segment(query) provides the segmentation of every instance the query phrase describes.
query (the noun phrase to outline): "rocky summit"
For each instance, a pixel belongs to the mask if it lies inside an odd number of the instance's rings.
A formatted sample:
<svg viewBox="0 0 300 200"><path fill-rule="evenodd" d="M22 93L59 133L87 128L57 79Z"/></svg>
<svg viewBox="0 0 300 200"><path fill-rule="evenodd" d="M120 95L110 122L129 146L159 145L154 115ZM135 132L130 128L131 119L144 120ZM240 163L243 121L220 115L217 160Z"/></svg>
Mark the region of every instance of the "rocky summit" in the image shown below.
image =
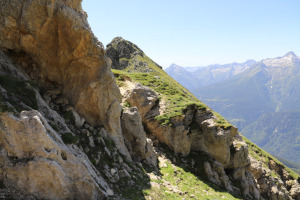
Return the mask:
<svg viewBox="0 0 300 200"><path fill-rule="evenodd" d="M274 158L243 137L238 130L217 113L213 111L195 97L186 89L170 77L136 45L119 37L115 39L108 45L106 50L93 34L87 22L87 16L81 7L81 1L55 0L1 0L0 5L0 153L0 199L222 199L300 199L300 188L298 176Z"/></svg>

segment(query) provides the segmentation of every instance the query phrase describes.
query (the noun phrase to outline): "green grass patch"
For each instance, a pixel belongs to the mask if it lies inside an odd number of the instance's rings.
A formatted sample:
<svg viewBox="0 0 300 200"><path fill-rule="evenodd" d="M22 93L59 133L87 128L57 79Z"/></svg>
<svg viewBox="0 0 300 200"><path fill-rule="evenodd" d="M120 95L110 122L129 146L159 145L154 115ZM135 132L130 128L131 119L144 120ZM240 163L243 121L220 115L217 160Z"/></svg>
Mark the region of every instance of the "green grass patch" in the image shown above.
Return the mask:
<svg viewBox="0 0 300 200"><path fill-rule="evenodd" d="M32 81L27 81L21 80L15 77L7 76L0 76L0 85L6 90L8 95L12 95L17 99L33 109L38 109L35 92L32 88ZM17 102L13 101L11 102L10 102L15 108L18 112L20 112L25 109Z"/></svg>
<svg viewBox="0 0 300 200"><path fill-rule="evenodd" d="M50 121L49 124L52 128L54 130L57 132L59 131L59 129L58 125L53 122Z"/></svg>
<svg viewBox="0 0 300 200"><path fill-rule="evenodd" d="M257 160L260 161L262 161L264 166L267 168L269 168L269 164L270 160L273 160L275 162L289 173L290 177L291 177L295 180L299 179L299 175L283 164L277 159L256 145L245 137L243 136L244 141L248 144L249 154ZM271 176L276 177L281 177L276 172L272 170L271 175Z"/></svg>
<svg viewBox="0 0 300 200"><path fill-rule="evenodd" d="M115 147L115 145L114 141L109 138L103 137L103 139L108 149L111 150Z"/></svg>
<svg viewBox="0 0 300 200"><path fill-rule="evenodd" d="M0 180L0 189L5 189L6 188L2 180Z"/></svg>
<svg viewBox="0 0 300 200"><path fill-rule="evenodd" d="M8 100L3 96L0 94L0 113L7 112L13 112L15 111L13 107L12 107L8 104Z"/></svg>
<svg viewBox="0 0 300 200"><path fill-rule="evenodd" d="M123 107L126 108L130 108L131 106L128 101L125 101Z"/></svg>
<svg viewBox="0 0 300 200"><path fill-rule="evenodd" d="M128 78L152 89L158 93L160 97L160 99L164 99L167 105L165 112L161 115L155 118L160 121L161 125L172 125L171 119L174 117L184 115L187 110L192 109L196 109L205 110L209 108L198 99L189 91L172 78L154 62L150 58L143 54L143 56L139 55L135 55L130 59L126 59L128 62L128 66L123 70L119 70L111 69L114 74L118 85L122 86L125 79ZM226 129L231 127L232 125L226 120L217 113L213 112L216 117L215 121L218 126ZM140 66L140 63L147 63L147 66Z"/></svg>
<svg viewBox="0 0 300 200"><path fill-rule="evenodd" d="M72 134L73 133L67 132L69 133L65 133L61 136L64 143L67 144L76 144L78 141L79 137Z"/></svg>
<svg viewBox="0 0 300 200"><path fill-rule="evenodd" d="M211 157L203 152L193 152L188 156L183 158L176 155L166 146L164 144L161 149L166 158L163 162L164 164L160 163L160 167L158 172L155 172L162 178L157 180L155 178L149 181L157 183L160 185L160 188L156 188L154 187L143 190L144 195L146 199L150 199L150 197L153 199L174 199L178 200L187 199L207 199L211 200L216 199L224 199L228 200L235 199L242 199L238 196L234 196L229 193L225 189L208 182L206 175L204 171L204 162L211 160ZM179 193L172 191L172 187L180 191ZM193 162L195 167L190 167ZM181 159L186 160L183 163Z"/></svg>
<svg viewBox="0 0 300 200"><path fill-rule="evenodd" d="M74 122L75 122L74 116L72 112L70 111L68 111L64 113L63 116L66 121L69 121L73 123Z"/></svg>

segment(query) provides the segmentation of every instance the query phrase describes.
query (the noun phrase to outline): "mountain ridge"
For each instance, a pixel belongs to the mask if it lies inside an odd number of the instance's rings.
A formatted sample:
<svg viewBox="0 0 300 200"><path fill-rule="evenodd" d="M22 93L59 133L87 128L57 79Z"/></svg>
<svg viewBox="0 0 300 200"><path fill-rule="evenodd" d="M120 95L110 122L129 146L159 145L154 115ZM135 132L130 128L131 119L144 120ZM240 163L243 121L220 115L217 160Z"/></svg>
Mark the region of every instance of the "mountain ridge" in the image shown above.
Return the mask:
<svg viewBox="0 0 300 200"><path fill-rule="evenodd" d="M205 67L201 67L198 69L190 72L183 67L174 64L167 68L165 70L169 75L191 91L196 92L197 88L206 86L222 81L229 79L233 76L241 73L256 63L256 61L252 60L248 60L243 63L236 63L236 62L228 64L220 65L221 64L210 65ZM176 66L176 70L174 69Z"/></svg>
<svg viewBox="0 0 300 200"><path fill-rule="evenodd" d="M199 89L197 96L210 106L222 114L234 124L238 126L246 136L276 156L276 153L273 148L278 147L279 144L283 144L284 150L286 143L296 147L296 140L287 142L287 139L277 140L276 144L263 144L259 141L263 137L267 138L266 132L257 128L252 127L257 126L260 121L260 116L266 115L267 117L263 118L267 128L271 122L276 127L271 121L278 121L279 113L283 113L290 112L290 116L293 116L292 113L300 109L298 102L300 93L298 88L300 71L300 59L293 53L290 52L281 57L264 59L246 71L230 79L223 82ZM293 156L292 150L283 154L282 152L277 155L284 158L299 162L297 155ZM294 120L285 118L290 126L295 128L293 131L286 129L287 133L291 135L297 135L296 126L294 123L289 123ZM284 135L284 131L280 133L281 136L268 132L276 138ZM249 126L252 126L251 132L249 132ZM259 131L262 135L256 135ZM223 101L227 99L226 104Z"/></svg>
<svg viewBox="0 0 300 200"><path fill-rule="evenodd" d="M172 133L168 132L172 129L171 127L174 126L174 128L183 123L186 125L184 126L190 126L191 133L189 133L191 137L194 137L194 133L199 131L196 124L191 123L190 125L186 124L186 122L182 121L182 118L188 117L188 119L194 118L189 116L191 112L185 113L186 111L172 115L168 115L168 123L163 123L159 124L154 120L167 119L165 118L157 117L161 110L160 107L165 105L166 101L171 100L170 94L166 91L158 89L158 85L157 84L159 79L167 80L166 76L161 74L157 73L157 70L162 70L155 67L156 66L149 63L147 66L151 67L146 73L142 70L136 71L138 69L132 70L132 66L128 65L125 69L121 70L113 70L123 95L123 105L132 106L137 106L139 110L142 110L142 114L141 114L143 121L146 126L146 129L156 136L160 142L164 143L172 149L173 149L172 144L168 142L169 140L167 135L172 135L175 131L178 137L181 133L176 130L171 131ZM251 165L250 169L256 176L257 180L261 180L265 178L262 178L271 176L266 174L261 174L261 172L265 170L268 171L268 169L259 169L259 173L256 171L257 167L256 162L259 163L263 162L263 165L268 167L271 163L275 164L279 162L275 158L265 153L261 150L254 144L244 138L245 141L247 142L250 154L249 158L251 159ZM138 103L135 99L145 98L148 99L157 99L156 95L159 96L158 101L151 111L149 111L148 114L143 105L148 105L143 103ZM241 150L245 148L241 139L236 138L233 143L235 148L241 145L244 146ZM200 110L207 112L207 107L202 107L206 105L204 105L198 108L197 114ZM260 191L262 196L265 198L269 198L267 192ZM195 137L195 142L197 145L192 144L192 148L198 149L196 147L201 144L196 143L197 139ZM145 89L150 96L147 96L141 92ZM168 124L169 122L170 128L162 128ZM184 137L180 135L182 142L185 141ZM140 85L145 85L150 88L142 88L144 87ZM204 130L207 129L201 126L200 130ZM144 55L139 58L143 59L147 55ZM134 65L134 62L127 62L132 64L130 65ZM196 108L190 107L191 111ZM283 165L279 163L280 167L279 168L283 167ZM184 144L182 143L178 146L184 146ZM286 194L286 192L282 191L282 194ZM261 158L266 158L267 162L263 159ZM216 180L209 179L214 182ZM224 186L230 190L228 186ZM227 165L224 165L225 170ZM154 92L148 89L154 90ZM215 112L214 115L218 115ZM203 137L202 140L206 140ZM286 196L282 198L288 198ZM220 158L213 156L218 159ZM177 103L174 102L176 106ZM203 113L202 115L207 115ZM164 131L159 131L161 129ZM176 137L175 135L171 137ZM191 148L191 150L192 154L193 152ZM215 155L210 153L209 153L211 155ZM184 101L184 99L180 99ZM180 116L183 114L181 118ZM253 170L251 169L253 166ZM136 59L137 57L133 58ZM157 93L155 96L156 91Z"/></svg>
<svg viewBox="0 0 300 200"><path fill-rule="evenodd" d="M256 146L238 133L237 129L220 115L209 108L186 89L169 76L134 44L121 38L115 40L116 45L112 45L105 51L104 47L93 34L87 22L87 15L82 9L80 0L69 1L61 0L42 1L38 0L28 0L20 1L2 0L0 9L0 65L0 199L23 199L27 200L40 199L180 199L184 198L211 199L257 199L266 198L283 199L298 198L300 194L300 185L296 174L273 157Z"/></svg>

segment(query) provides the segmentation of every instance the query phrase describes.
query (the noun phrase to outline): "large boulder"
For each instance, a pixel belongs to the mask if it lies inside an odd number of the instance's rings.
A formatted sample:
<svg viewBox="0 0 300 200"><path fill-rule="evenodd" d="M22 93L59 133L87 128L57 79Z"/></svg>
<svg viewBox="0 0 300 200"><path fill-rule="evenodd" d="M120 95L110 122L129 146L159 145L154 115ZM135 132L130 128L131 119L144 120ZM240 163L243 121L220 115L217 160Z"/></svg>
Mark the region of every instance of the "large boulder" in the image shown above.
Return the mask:
<svg viewBox="0 0 300 200"><path fill-rule="evenodd" d="M112 62L112 66L110 66L114 69L133 71L147 72L152 71L149 67L147 62L141 60L147 59L147 57L141 49L136 45L131 42L124 39L120 37L117 37L112 40L112 42L107 45L106 51L106 55L110 58ZM161 66L160 66L156 63L154 63L157 67L162 68ZM131 66L130 69L126 69L126 68L130 66Z"/></svg>
<svg viewBox="0 0 300 200"><path fill-rule="evenodd" d="M63 95L68 98L69 102L87 122L95 125L104 126L122 153L130 158L123 141L120 122L121 106L120 108L121 97L120 92L110 69L110 60L106 57L104 47L92 33L87 21L87 16L81 7L81 0L68 1L62 0L1 0L0 5L0 49L6 52L29 74L32 79L36 80L39 85L47 89L54 85L61 88Z"/></svg>
<svg viewBox="0 0 300 200"><path fill-rule="evenodd" d="M134 161L140 161L138 162L144 161L148 164L155 166L157 165L157 158L153 148L153 145L151 140L147 138L142 124L142 120L136 107L132 107L129 109L127 109L123 111L122 118L122 127L126 145Z"/></svg>
<svg viewBox="0 0 300 200"><path fill-rule="evenodd" d="M194 110L196 109L187 110L184 115L175 117L170 120L173 126L165 125L161 125L159 121L154 118L161 114L160 104L156 92L149 88L138 84L127 92L126 100L133 106L139 107L138 108L144 123L148 130L162 142L166 144L177 153L180 153L187 156L191 150L198 151L204 151L221 163L226 167L231 164L231 145L233 144L234 136L237 135L237 128L233 127L225 130L219 127L215 124L214 116L210 110ZM248 151L246 154L240 153L243 154L235 157L240 157L245 156L242 160L247 160ZM236 165L241 166L236 161Z"/></svg>
<svg viewBox="0 0 300 200"><path fill-rule="evenodd" d="M100 173L94 168L85 154L76 146L66 146L62 141L60 137L49 125L44 117L37 111L22 111L18 117L10 113L4 113L0 115L0 164L0 180L5 188L12 188L27 195L31 195L38 199L101 199L106 197L112 191L104 179L99 176Z"/></svg>

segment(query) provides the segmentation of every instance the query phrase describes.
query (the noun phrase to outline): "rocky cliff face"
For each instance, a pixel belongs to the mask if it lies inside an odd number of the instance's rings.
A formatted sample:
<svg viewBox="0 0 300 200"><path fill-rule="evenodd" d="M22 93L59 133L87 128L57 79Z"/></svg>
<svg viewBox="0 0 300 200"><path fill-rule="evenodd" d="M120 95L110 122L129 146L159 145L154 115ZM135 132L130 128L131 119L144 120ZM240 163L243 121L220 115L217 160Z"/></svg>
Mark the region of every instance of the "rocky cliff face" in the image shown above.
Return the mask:
<svg viewBox="0 0 300 200"><path fill-rule="evenodd" d="M0 2L0 39L1 49L10 53L31 78L37 82L43 88L48 89L55 87L62 91L62 93L69 101L72 106L90 123L95 125L104 126L110 133L110 135L124 154L129 156L122 139L120 120L121 109L120 104L121 98L119 90L110 71L109 62L105 54L103 46L92 33L86 19L87 15L82 9L80 0L72 1L55 0L43 1L7 1L5 0Z"/></svg>
<svg viewBox="0 0 300 200"><path fill-rule="evenodd" d="M131 162L132 158L125 144L121 126L121 96L110 69L110 61L106 56L102 44L95 38L88 25L85 12L81 8L81 1L64 1L60 0L46 1L0 1L0 8L0 64L1 101L0 148L1 152L0 179L0 197L18 199L102 199L114 194L115 189L112 183L123 183L127 186L132 186L134 182L127 183L125 179L136 171L140 178L147 180L134 162L130 167L123 162ZM150 142L143 136L140 141L148 147L138 151L144 155L143 159L155 164L156 158ZM133 142L129 136L126 141L129 146ZM129 132L126 136L133 134Z"/></svg>
<svg viewBox="0 0 300 200"><path fill-rule="evenodd" d="M69 146L64 143L60 135L67 135L71 132L64 120L58 113L50 108L34 87L30 85L26 78L26 76L16 69L11 60L1 52L0 67L1 90L0 97L1 101L0 128L0 178L2 185L0 192L1 197L17 199L55 199L80 198L99 199L103 198L112 192L111 188L105 180L101 177L99 172L92 164L84 152L75 145ZM25 95L19 89L24 90L32 96ZM32 106L40 111L32 110Z"/></svg>
<svg viewBox="0 0 300 200"><path fill-rule="evenodd" d="M111 68L116 69L125 70L133 72L136 71L143 72L147 72L152 71L150 65L149 67L148 62L143 61L138 57L146 57L143 51L136 45L128 41L127 41L120 37L115 37L112 42L107 45L106 53L109 58L111 59L112 63ZM155 63L156 67L163 68L156 63ZM128 66L132 66L129 69Z"/></svg>
<svg viewBox="0 0 300 200"><path fill-rule="evenodd" d="M282 199L297 198L293 191L297 191L297 189L291 190L292 186L289 186L289 181L294 181L297 176L293 177L289 175L284 179L281 172L275 170L269 166L266 167L271 169L273 176L278 176L278 180L281 180L283 184L277 184L270 175L254 173L258 168L254 163L259 162L249 155L249 150L247 145L235 127L221 120L223 119L208 108L198 103L191 97L185 97L190 93L182 87L183 92L181 100L186 102L186 106L181 107L177 100L172 100L177 97L172 94L173 88L177 83L171 82L155 64L148 60L147 69L147 75L143 74L139 77L139 72L144 72L142 67L131 70L137 61L138 57L134 56L133 61L129 59L126 66L123 66L123 72L116 70L114 72L121 90L123 98L123 104L137 107L141 115L146 130L150 137L155 138L155 143L159 142L165 144L177 154L187 155L198 152L204 152L210 156L213 160L207 160L204 164L203 169L210 181L217 185L223 186L229 191L242 194L244 197L258 199L262 198L271 199ZM107 48L118 47L118 43L132 44L124 39L117 38L112 41ZM173 115L170 110L171 104L179 105L173 109L180 110ZM143 52L139 52L139 57L142 61L146 56ZM161 79L165 82L163 90L159 88ZM280 165L271 158L267 158L276 165ZM112 59L118 57L117 53L113 55ZM292 187L297 188L297 180ZM146 87L136 82L139 82L150 87ZM290 174L287 170L285 174ZM192 167L195 163L191 162Z"/></svg>
<svg viewBox="0 0 300 200"><path fill-rule="evenodd" d="M135 45L118 37L107 51L107 55L112 55L113 66L122 66L127 72L114 71L120 90L110 69L110 60L106 55L101 43L94 37L86 21L86 14L82 11L80 1L51 0L47 1L32 0L20 1L5 0L0 2L0 163L0 198L25 199L131 199L157 196L155 188L167 189L163 196L171 192L177 195L194 198L198 190L193 194L181 191L173 184L184 181L182 177L174 182L160 179L178 176L179 172L201 183L199 176L205 174L204 178L218 186L225 188L234 195L241 198L260 198L258 179L251 171L247 146L235 128L200 102L185 89L168 76ZM285 194L296 198L299 192L291 183ZM188 174L178 167L182 166L192 172ZM266 198L275 192L268 190ZM121 63L116 63L127 59L129 63ZM171 174L163 169L174 170Z"/></svg>

